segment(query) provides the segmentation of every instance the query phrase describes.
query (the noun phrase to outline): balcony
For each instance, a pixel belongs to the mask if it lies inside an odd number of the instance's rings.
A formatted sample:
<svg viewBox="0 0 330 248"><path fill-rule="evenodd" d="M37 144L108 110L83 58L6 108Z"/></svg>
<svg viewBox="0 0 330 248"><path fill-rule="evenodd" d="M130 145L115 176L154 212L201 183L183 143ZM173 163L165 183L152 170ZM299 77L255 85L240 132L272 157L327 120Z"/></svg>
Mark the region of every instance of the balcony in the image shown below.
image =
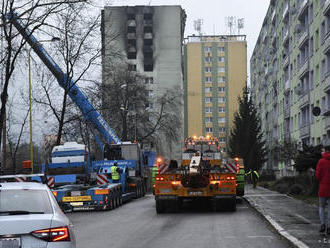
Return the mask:
<svg viewBox="0 0 330 248"><path fill-rule="evenodd" d="M273 23L273 25L276 20L275 16L276 18L276 9L274 9L271 17L271 23Z"/></svg>
<svg viewBox="0 0 330 248"><path fill-rule="evenodd" d="M325 119L325 128L326 130L330 129L330 118L328 115Z"/></svg>
<svg viewBox="0 0 330 248"><path fill-rule="evenodd" d="M307 12L308 8L307 9L308 5L308 0L301 0L299 5L298 18L299 19Z"/></svg>
<svg viewBox="0 0 330 248"><path fill-rule="evenodd" d="M324 86L323 90L325 93L330 91L330 71L326 72L325 75Z"/></svg>
<svg viewBox="0 0 330 248"><path fill-rule="evenodd" d="M323 39L323 48L324 46L323 52L324 54L328 52L330 48L330 29L325 35Z"/></svg>
<svg viewBox="0 0 330 248"><path fill-rule="evenodd" d="M310 102L310 97L309 90L307 90L303 91L303 92L299 99L299 104L300 108L302 108L309 104Z"/></svg>
<svg viewBox="0 0 330 248"><path fill-rule="evenodd" d="M286 67L288 65L289 61L289 57L290 56L286 55L283 60L283 67Z"/></svg>
<svg viewBox="0 0 330 248"><path fill-rule="evenodd" d="M127 26L132 27L136 27L136 20L127 20Z"/></svg>
<svg viewBox="0 0 330 248"><path fill-rule="evenodd" d="M127 38L128 40L132 39L136 39L136 33L127 33Z"/></svg>
<svg viewBox="0 0 330 248"><path fill-rule="evenodd" d="M283 9L284 9L283 12L283 19L284 19L288 16L289 10L289 6L288 2L287 2Z"/></svg>
<svg viewBox="0 0 330 248"><path fill-rule="evenodd" d="M310 136L310 124L308 124L310 123L306 124L302 127L300 129L300 138L305 138Z"/></svg>
<svg viewBox="0 0 330 248"><path fill-rule="evenodd" d="M308 37L308 32L307 27L304 31L303 29L302 32L298 42L298 47L300 47L307 41Z"/></svg>
<svg viewBox="0 0 330 248"><path fill-rule="evenodd" d="M284 31L283 29L283 40L282 38L283 41L282 42L283 44L287 42L285 41L288 41L289 37L289 30L287 27Z"/></svg>
<svg viewBox="0 0 330 248"><path fill-rule="evenodd" d="M288 78L285 82L284 87L284 91L286 92L290 90L290 81Z"/></svg>
<svg viewBox="0 0 330 248"><path fill-rule="evenodd" d="M330 0L326 0L324 4L323 10L323 14L326 15L328 15L330 11Z"/></svg>
<svg viewBox="0 0 330 248"><path fill-rule="evenodd" d="M298 74L300 78L303 76L304 76L304 74L308 72L309 68L309 60L307 59L302 63L300 64L300 68Z"/></svg>
<svg viewBox="0 0 330 248"><path fill-rule="evenodd" d="M144 35L144 39L153 39L153 33L145 33Z"/></svg>
<svg viewBox="0 0 330 248"><path fill-rule="evenodd" d="M268 31L266 30L265 29L263 39L263 43L266 44L267 43L267 39Z"/></svg>
<svg viewBox="0 0 330 248"><path fill-rule="evenodd" d="M290 116L290 106L288 105L284 107L284 118L289 118Z"/></svg>
<svg viewBox="0 0 330 248"><path fill-rule="evenodd" d="M153 20L152 19L150 20L144 20L143 22L144 26L152 26L153 24Z"/></svg>

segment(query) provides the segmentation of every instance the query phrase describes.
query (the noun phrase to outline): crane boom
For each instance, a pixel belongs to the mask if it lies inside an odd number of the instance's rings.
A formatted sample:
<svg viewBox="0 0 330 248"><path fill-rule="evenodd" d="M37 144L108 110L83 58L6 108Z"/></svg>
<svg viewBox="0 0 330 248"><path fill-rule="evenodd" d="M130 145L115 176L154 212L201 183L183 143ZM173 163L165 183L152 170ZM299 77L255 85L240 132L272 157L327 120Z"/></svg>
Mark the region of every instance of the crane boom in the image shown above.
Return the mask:
<svg viewBox="0 0 330 248"><path fill-rule="evenodd" d="M121 141L114 131L109 125L99 112L94 108L88 99L85 95L79 88L75 82L66 74L65 74L34 36L30 31L19 18L16 12L14 11L7 14L6 17L16 28L18 31L30 45L34 51L47 67L51 72L57 80L59 84L64 90L68 90L68 94L74 103L78 106L81 111L86 122L92 124L94 128L98 131L103 138L106 143L111 144L120 144Z"/></svg>

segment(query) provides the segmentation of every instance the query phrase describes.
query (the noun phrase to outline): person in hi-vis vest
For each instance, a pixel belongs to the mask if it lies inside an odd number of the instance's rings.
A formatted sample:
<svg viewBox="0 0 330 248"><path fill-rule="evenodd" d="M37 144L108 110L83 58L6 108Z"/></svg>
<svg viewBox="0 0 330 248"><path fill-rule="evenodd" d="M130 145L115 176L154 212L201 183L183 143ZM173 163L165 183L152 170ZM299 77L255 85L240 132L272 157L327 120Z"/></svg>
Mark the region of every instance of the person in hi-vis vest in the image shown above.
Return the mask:
<svg viewBox="0 0 330 248"><path fill-rule="evenodd" d="M110 171L111 169L111 174L112 182L115 183L119 183L120 181L120 174L122 171L118 166L117 162L116 161L112 167L111 165Z"/></svg>

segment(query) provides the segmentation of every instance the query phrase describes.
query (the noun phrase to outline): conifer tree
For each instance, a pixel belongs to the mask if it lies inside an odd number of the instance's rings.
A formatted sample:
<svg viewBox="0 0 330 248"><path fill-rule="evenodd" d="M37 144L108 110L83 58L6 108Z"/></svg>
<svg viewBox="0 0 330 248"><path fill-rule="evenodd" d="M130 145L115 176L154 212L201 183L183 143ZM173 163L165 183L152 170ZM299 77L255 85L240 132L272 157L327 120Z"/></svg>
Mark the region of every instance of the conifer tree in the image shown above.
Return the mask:
<svg viewBox="0 0 330 248"><path fill-rule="evenodd" d="M229 153L231 157L237 156L243 158L244 162L245 170L259 170L262 166L266 159L267 152L265 146L265 142L263 139L263 134L262 134L260 121L258 117L256 109L249 94L249 90L246 86L243 90L243 95L238 97L239 106L239 110L235 113L234 118L234 124L229 140Z"/></svg>

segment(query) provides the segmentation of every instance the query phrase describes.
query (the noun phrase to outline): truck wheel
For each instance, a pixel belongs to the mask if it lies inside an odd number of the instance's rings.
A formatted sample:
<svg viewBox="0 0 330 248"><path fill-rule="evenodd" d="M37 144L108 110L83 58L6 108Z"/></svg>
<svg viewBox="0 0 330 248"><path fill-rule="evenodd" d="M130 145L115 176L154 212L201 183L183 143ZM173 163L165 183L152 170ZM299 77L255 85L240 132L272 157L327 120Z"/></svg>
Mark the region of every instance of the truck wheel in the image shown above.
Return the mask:
<svg viewBox="0 0 330 248"><path fill-rule="evenodd" d="M213 203L212 201L213 207L213 211L216 212L220 211L221 209L221 203L219 199L213 199Z"/></svg>
<svg viewBox="0 0 330 248"><path fill-rule="evenodd" d="M156 200L156 210L157 214L160 214L165 212L164 203L164 202L160 200Z"/></svg>
<svg viewBox="0 0 330 248"><path fill-rule="evenodd" d="M227 204L228 204L227 207L228 205L228 210L234 212L236 211L236 198L232 198L234 199L229 200Z"/></svg>

